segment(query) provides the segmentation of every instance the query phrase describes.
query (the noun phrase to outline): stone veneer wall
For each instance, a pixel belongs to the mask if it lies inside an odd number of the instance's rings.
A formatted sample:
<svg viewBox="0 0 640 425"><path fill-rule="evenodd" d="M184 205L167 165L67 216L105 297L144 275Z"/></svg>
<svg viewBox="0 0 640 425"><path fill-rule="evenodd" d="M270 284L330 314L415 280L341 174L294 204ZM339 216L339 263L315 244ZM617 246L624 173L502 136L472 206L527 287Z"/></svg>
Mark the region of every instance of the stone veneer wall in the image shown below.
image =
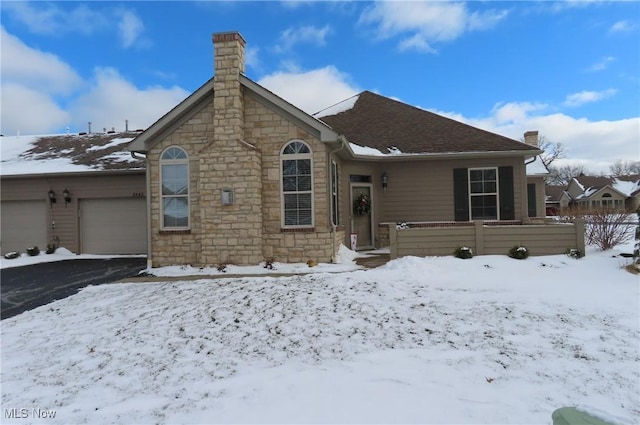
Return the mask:
<svg viewBox="0 0 640 425"><path fill-rule="evenodd" d="M245 96L245 134L248 140L260 147L262 155L263 249L263 256L281 262L305 262L310 259L321 262L329 262L336 248L334 236L328 214L329 209L327 155L326 146L311 134L265 106L252 96ZM307 143L311 148L313 156L314 218L314 229L283 229L282 222L280 167L280 153L283 147L292 140L301 140Z"/></svg>
<svg viewBox="0 0 640 425"><path fill-rule="evenodd" d="M196 265L201 264L201 244L200 237L202 230L200 216L200 186L199 181L200 159L200 152L209 142L213 133L213 104L211 103L154 147L147 155L148 165L147 170L150 174L151 184L149 196L151 204L151 259L154 267L158 267L179 264L187 264ZM189 157L190 186L189 191L190 231L161 231L160 187L161 183L159 162L161 153L170 146L178 146L184 149Z"/></svg>

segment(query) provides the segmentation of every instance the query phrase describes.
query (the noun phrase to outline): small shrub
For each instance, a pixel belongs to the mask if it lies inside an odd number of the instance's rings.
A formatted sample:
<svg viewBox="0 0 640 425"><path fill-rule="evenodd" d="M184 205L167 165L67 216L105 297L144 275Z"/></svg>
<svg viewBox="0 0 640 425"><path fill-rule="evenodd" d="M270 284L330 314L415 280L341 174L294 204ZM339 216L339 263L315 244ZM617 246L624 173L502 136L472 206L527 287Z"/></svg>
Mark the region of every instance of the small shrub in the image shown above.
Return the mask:
<svg viewBox="0 0 640 425"><path fill-rule="evenodd" d="M46 254L51 254L55 253L56 248L55 245L53 245L49 244L48 246L47 244Z"/></svg>
<svg viewBox="0 0 640 425"><path fill-rule="evenodd" d="M264 267L265 268L269 270L275 270L274 264L275 260L272 258L267 260L266 261Z"/></svg>
<svg viewBox="0 0 640 425"><path fill-rule="evenodd" d="M20 255L20 253L18 252L10 252L4 255L5 260L6 259L15 259L19 257Z"/></svg>
<svg viewBox="0 0 640 425"><path fill-rule="evenodd" d="M226 273L227 271L227 264L220 264L217 266L217 270L222 273Z"/></svg>
<svg viewBox="0 0 640 425"><path fill-rule="evenodd" d="M473 252L471 248L465 246L461 246L461 247L456 248L453 255L458 258L463 259L469 259L473 257Z"/></svg>
<svg viewBox="0 0 640 425"><path fill-rule="evenodd" d="M36 246L32 246L34 247L27 248L27 250L26 251L29 256L36 256L40 254L40 251L38 247Z"/></svg>
<svg viewBox="0 0 640 425"><path fill-rule="evenodd" d="M578 259L584 257L584 252L583 254L582 250L575 248L568 248L565 252L565 254L571 258Z"/></svg>
<svg viewBox="0 0 640 425"><path fill-rule="evenodd" d="M509 257L520 260L528 258L529 254L529 250L525 247L516 245L509 250Z"/></svg>

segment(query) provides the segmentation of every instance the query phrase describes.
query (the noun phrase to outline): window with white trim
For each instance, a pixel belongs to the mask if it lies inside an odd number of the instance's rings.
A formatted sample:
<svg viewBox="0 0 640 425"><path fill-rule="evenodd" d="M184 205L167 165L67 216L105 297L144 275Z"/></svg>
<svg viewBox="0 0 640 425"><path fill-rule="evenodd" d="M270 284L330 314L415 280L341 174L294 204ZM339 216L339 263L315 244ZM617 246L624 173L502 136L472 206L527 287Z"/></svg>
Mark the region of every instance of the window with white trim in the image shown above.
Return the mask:
<svg viewBox="0 0 640 425"><path fill-rule="evenodd" d="M281 153L282 197L282 206L283 216L282 223L284 227L308 227L313 226L313 190L312 167L312 153L310 148L306 143L296 140L286 144Z"/></svg>
<svg viewBox="0 0 640 425"><path fill-rule="evenodd" d="M499 219L498 183L498 177L497 168L491 168L473 169L469 169L469 190L470 200L471 220L495 220Z"/></svg>
<svg viewBox="0 0 640 425"><path fill-rule="evenodd" d="M162 229L169 230L184 230L189 228L189 178L188 155L184 150L178 147L169 147L162 153L160 161L161 199Z"/></svg>

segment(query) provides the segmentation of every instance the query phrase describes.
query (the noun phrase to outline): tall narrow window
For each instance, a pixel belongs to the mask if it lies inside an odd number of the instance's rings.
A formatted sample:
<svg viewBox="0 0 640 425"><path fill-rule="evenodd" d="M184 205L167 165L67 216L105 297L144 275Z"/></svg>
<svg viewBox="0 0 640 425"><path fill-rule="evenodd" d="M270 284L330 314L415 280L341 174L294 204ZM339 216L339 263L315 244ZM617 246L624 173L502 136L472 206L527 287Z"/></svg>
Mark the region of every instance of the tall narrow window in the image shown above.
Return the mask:
<svg viewBox="0 0 640 425"><path fill-rule="evenodd" d="M286 227L306 227L313 226L313 198L312 165L312 154L308 145L301 141L292 141L285 146L281 155L282 186L283 218L283 225Z"/></svg>
<svg viewBox="0 0 640 425"><path fill-rule="evenodd" d="M471 220L494 220L498 219L498 191L497 168L486 168L484 169L469 169L469 182L470 196Z"/></svg>
<svg viewBox="0 0 640 425"><path fill-rule="evenodd" d="M186 153L183 149L176 147L170 147L163 152L161 156L161 184L162 228L172 230L181 230L189 228L189 182L188 157Z"/></svg>
<svg viewBox="0 0 640 425"><path fill-rule="evenodd" d="M338 200L339 202L338 191L338 167L336 162L332 160L331 165L331 180L332 216L332 224L336 225L340 224L339 215L339 207Z"/></svg>

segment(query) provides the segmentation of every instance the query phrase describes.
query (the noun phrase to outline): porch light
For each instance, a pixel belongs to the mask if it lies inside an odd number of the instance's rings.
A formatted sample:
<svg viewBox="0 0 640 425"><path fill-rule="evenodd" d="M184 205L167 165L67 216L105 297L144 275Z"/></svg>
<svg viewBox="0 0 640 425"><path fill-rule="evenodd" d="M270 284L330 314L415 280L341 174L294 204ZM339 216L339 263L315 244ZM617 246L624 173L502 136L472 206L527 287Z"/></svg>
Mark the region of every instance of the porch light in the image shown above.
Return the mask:
<svg viewBox="0 0 640 425"><path fill-rule="evenodd" d="M71 202L71 198L69 190L65 188L63 192L63 195L65 203L65 208L67 205L67 204Z"/></svg>
<svg viewBox="0 0 640 425"><path fill-rule="evenodd" d="M381 180L382 180L382 187L385 192L388 186L388 176L386 172L383 172Z"/></svg>
<svg viewBox="0 0 640 425"><path fill-rule="evenodd" d="M48 194L48 198L50 202L50 204L52 204L56 203L56 196L54 191L53 190L49 190Z"/></svg>

